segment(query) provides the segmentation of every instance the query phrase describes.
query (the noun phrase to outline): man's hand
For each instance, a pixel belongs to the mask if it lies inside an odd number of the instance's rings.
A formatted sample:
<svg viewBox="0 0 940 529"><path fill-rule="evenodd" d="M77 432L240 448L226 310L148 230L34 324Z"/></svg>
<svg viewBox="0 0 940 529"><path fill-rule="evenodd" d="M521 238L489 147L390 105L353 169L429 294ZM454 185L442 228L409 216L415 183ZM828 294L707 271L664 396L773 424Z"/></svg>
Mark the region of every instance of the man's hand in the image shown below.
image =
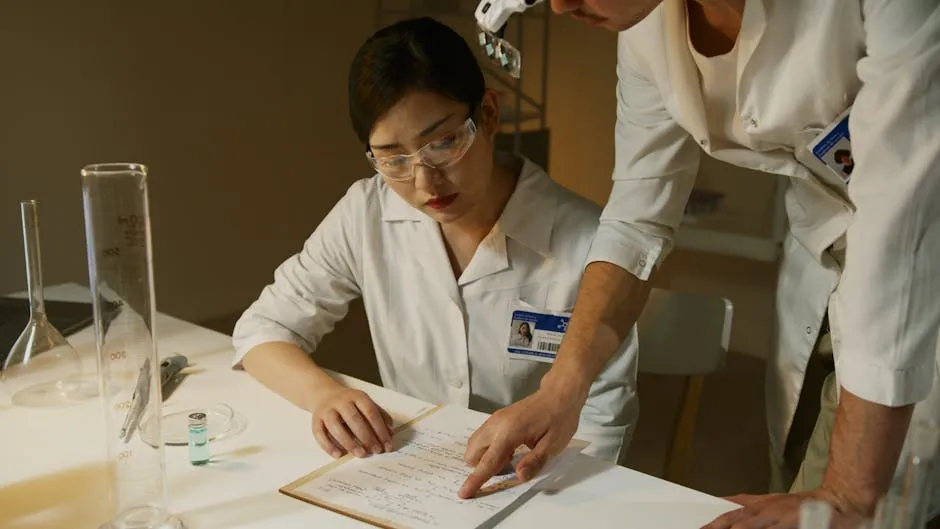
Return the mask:
<svg viewBox="0 0 940 529"><path fill-rule="evenodd" d="M533 450L521 459L516 468L516 474L519 479L526 481L537 475L549 460L564 450L578 428L580 414L587 397L587 390L572 386L565 388L545 384L537 392L518 402L497 411L470 437L464 460L475 468L458 492L460 498L471 498L493 476L509 464L516 449L523 444Z"/></svg>
<svg viewBox="0 0 940 529"><path fill-rule="evenodd" d="M359 457L366 457L368 453L377 454L393 450L392 418L364 392L335 384L318 397L312 417L312 428L314 436L321 448L334 457L340 457L348 451Z"/></svg>
<svg viewBox="0 0 940 529"><path fill-rule="evenodd" d="M795 494L777 494L757 496L735 496L728 499L745 507L722 515L703 529L740 529L772 527L776 529L798 529L800 502L805 499L820 499L834 507L833 527L854 528L862 520L873 513L878 500L888 490L908 428L913 406L891 408L866 401L842 388L830 445L830 455L822 488Z"/></svg>
<svg viewBox="0 0 940 529"><path fill-rule="evenodd" d="M540 471L546 462L566 448L578 427L580 415L594 379L628 335L649 295L650 285L616 265L604 262L593 262L585 268L573 313L553 367L543 378L539 390L534 394L495 413L471 436L464 459L475 468L457 494L462 498L472 497L486 481L509 464L515 450L523 444L533 450L521 459L516 469L517 478L529 480Z"/></svg>
<svg viewBox="0 0 940 529"><path fill-rule="evenodd" d="M822 500L832 507L832 518L830 527L834 529L856 529L867 518L862 512L847 504L832 492L822 488L811 491L793 494L741 495L724 498L730 501L742 505L741 508L728 512L701 529L762 529L770 527L774 529L799 529L800 506L803 501L812 500Z"/></svg>

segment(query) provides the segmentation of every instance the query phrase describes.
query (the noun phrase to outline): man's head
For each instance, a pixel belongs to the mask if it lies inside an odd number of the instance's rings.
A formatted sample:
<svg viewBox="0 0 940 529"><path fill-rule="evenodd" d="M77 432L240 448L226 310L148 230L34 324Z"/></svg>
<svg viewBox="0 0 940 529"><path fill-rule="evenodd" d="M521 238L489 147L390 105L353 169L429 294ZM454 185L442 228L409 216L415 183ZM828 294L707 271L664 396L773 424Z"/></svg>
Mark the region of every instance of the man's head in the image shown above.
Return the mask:
<svg viewBox="0 0 940 529"><path fill-rule="evenodd" d="M572 17L591 25L618 32L628 29L641 21L660 4L662 0L550 0L552 10L558 13L570 13Z"/></svg>

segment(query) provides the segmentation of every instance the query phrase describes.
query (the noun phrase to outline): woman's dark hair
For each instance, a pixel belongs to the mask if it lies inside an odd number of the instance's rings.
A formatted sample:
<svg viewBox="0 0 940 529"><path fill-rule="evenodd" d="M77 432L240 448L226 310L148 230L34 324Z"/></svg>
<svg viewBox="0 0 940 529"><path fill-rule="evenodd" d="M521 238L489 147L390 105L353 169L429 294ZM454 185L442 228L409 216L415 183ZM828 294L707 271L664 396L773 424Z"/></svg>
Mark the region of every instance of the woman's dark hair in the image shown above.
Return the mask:
<svg viewBox="0 0 940 529"><path fill-rule="evenodd" d="M376 121L409 92L418 90L429 91L469 105L473 113L484 96L485 79L475 56L465 40L451 28L429 17L423 17L398 22L379 30L362 45L352 62L348 78L349 111L354 131L361 142L368 145L368 138Z"/></svg>

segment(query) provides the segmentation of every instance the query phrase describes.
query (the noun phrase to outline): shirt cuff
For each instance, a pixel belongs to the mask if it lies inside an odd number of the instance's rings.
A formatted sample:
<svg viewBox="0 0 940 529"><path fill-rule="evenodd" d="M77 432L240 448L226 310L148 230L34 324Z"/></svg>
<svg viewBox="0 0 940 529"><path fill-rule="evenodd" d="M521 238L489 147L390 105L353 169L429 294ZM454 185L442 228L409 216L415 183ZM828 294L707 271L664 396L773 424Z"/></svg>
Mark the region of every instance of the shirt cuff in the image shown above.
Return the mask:
<svg viewBox="0 0 940 529"><path fill-rule="evenodd" d="M868 363L842 354L837 361L837 378L841 386L853 394L865 400L885 406L896 407L914 404L925 399L931 391L937 369L935 361L918 366L905 369L894 369Z"/></svg>
<svg viewBox="0 0 940 529"><path fill-rule="evenodd" d="M629 445L632 438L633 426L602 427L583 420L574 436L577 439L591 443L581 452L586 455L616 464L621 460L622 453Z"/></svg>
<svg viewBox="0 0 940 529"><path fill-rule="evenodd" d="M626 270L641 280L647 280L654 269L664 256L665 243L660 239L645 234L621 222L606 223L602 222L598 228L586 260L585 267L593 262L609 262Z"/></svg>

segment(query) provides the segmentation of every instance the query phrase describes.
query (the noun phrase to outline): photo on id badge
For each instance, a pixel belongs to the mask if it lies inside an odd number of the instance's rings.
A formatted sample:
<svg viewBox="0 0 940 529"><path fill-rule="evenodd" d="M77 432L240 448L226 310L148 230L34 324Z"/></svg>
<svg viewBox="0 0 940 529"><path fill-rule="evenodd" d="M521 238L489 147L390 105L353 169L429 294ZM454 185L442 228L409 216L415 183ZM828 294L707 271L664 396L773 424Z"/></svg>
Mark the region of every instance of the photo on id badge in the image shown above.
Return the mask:
<svg viewBox="0 0 940 529"><path fill-rule="evenodd" d="M510 310L509 332L507 350L510 358L532 360L553 363L567 328L570 314L566 312L558 312L546 311L529 305L520 301L514 301Z"/></svg>

